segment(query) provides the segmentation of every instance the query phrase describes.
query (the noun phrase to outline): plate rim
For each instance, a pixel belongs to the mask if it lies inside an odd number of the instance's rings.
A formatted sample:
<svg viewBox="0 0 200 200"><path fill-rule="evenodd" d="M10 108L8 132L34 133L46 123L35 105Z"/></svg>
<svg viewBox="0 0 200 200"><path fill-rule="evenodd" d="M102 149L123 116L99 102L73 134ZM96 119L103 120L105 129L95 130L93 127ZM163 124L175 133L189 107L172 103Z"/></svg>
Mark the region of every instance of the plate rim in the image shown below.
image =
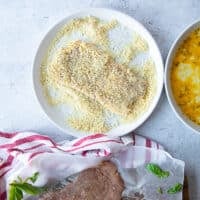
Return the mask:
<svg viewBox="0 0 200 200"><path fill-rule="evenodd" d="M156 94L152 103L142 116L143 117L138 117L139 119L137 123L134 128L129 129L129 131L121 132L117 133L115 132L108 133L110 132L104 133L110 136L122 136L134 131L137 128L143 124L151 115L156 108L158 104L162 94L164 83L164 67L163 58L157 43L152 35L143 24L142 24L134 18L120 11L108 8L87 8L85 9L78 10L75 12L71 13L63 18L59 20L53 25L50 28L43 36L41 41L40 42L36 51L33 63L32 72L32 81L34 93L39 104L41 108L49 120L57 127L62 131L67 134L77 138L77 137L81 137L87 135L89 135L89 133L86 134L82 133L76 133L69 131L69 129L63 127L59 124L50 116L46 110L46 109L42 103L37 91L37 88L35 80L35 74L37 58L40 50L42 47L45 40L54 29L59 27L61 26L69 20L75 18L80 17L80 15L86 16L89 15L93 15L95 16L94 12L96 11L104 13L105 12L110 12L113 14L121 15L122 16L137 24L150 38L153 43L155 48L157 52L156 53L160 60L161 65L160 68L162 74L159 77L161 85L157 86L157 90ZM130 123L128 124L132 124L134 123ZM146 115L144 114L147 113Z"/></svg>

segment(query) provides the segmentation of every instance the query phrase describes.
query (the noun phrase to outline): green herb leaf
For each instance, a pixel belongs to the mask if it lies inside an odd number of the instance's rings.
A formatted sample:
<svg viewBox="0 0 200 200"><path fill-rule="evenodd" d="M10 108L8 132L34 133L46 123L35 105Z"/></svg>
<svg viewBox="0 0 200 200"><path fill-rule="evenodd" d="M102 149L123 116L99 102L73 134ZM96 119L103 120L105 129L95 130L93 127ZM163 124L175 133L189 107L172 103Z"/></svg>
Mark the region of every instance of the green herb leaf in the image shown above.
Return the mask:
<svg viewBox="0 0 200 200"><path fill-rule="evenodd" d="M168 189L167 193L170 194L174 194L182 191L183 187L184 186L180 183L178 183L176 184L170 188Z"/></svg>
<svg viewBox="0 0 200 200"><path fill-rule="evenodd" d="M17 178L19 182L23 182L22 178L19 176L17 176Z"/></svg>
<svg viewBox="0 0 200 200"><path fill-rule="evenodd" d="M16 200L20 200L23 199L23 192L17 188L15 188L15 194Z"/></svg>
<svg viewBox="0 0 200 200"><path fill-rule="evenodd" d="M11 183L10 186L13 186L18 189L25 192L26 193L32 195L36 195L42 193L44 190L44 188L34 186L28 183Z"/></svg>
<svg viewBox="0 0 200 200"><path fill-rule="evenodd" d="M163 191L161 187L160 186L157 190L157 191L159 194L163 194Z"/></svg>
<svg viewBox="0 0 200 200"><path fill-rule="evenodd" d="M9 198L7 199L12 200L22 200L23 199L23 195L22 191L17 188L13 186L10 186L9 194Z"/></svg>
<svg viewBox="0 0 200 200"><path fill-rule="evenodd" d="M148 163L146 166L146 169L151 173L155 175L159 178L167 178L170 174L170 172L169 171L165 171L161 169L158 165L152 163Z"/></svg>
<svg viewBox="0 0 200 200"><path fill-rule="evenodd" d="M26 178L24 182L27 182L29 180L33 183L35 183L39 175L39 172L35 172L31 177L28 177L27 180Z"/></svg>
<svg viewBox="0 0 200 200"><path fill-rule="evenodd" d="M37 195L46 190L45 189L44 187L37 187L32 185L27 182L30 181L33 183L35 183L39 175L39 172L35 172L32 176L27 178L24 180L20 177L18 175L17 180L14 180L13 183L10 184L8 196L8 200L22 200L23 198L23 192L32 195Z"/></svg>
<svg viewBox="0 0 200 200"><path fill-rule="evenodd" d="M15 200L16 199L15 196L16 191L15 193L16 188L14 186L10 186L9 189L9 194L8 198L9 196L8 200Z"/></svg>

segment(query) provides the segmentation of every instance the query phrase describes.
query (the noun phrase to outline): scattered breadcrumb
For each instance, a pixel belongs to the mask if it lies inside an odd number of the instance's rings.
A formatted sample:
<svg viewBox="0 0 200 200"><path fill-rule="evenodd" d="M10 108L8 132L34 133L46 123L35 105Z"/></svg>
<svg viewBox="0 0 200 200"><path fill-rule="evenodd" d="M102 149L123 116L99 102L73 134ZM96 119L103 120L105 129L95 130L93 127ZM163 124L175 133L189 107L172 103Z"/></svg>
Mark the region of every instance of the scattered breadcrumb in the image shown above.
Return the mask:
<svg viewBox="0 0 200 200"><path fill-rule="evenodd" d="M117 60L115 54L111 53L110 44L109 31L118 26L118 22L115 20L108 22L103 21L95 17L90 16L73 20L64 26L57 34L51 44L41 66L41 81L44 87L44 92L51 106L58 106L64 104L69 105L74 112L66 114L66 123L75 129L88 132L107 132L114 127L127 122L132 121L138 117L147 109L151 102L156 89L155 67L154 63L151 59L142 66L131 68L130 63L138 53L148 51L148 45L144 39L135 34L133 41L128 45L124 47L120 55L124 64L119 64L114 60ZM82 37L77 36L76 33Z"/></svg>
<svg viewBox="0 0 200 200"><path fill-rule="evenodd" d="M125 64L129 65L130 63L133 59L138 53L147 51L148 49L148 45L146 41L140 36L137 34L133 34L133 38L131 42L123 48L119 55L121 61Z"/></svg>
<svg viewBox="0 0 200 200"><path fill-rule="evenodd" d="M49 78L53 84L67 88L72 88L77 91L85 95L90 98L94 101L98 102L105 108L115 113L120 115L125 116L132 110L131 105L139 98L144 95L147 87L146 82L138 73L136 73L127 66L116 63L112 57L104 51L103 51L93 44L77 41L71 44L66 48L61 49L56 55L52 63L49 67L47 71Z"/></svg>
<svg viewBox="0 0 200 200"><path fill-rule="evenodd" d="M146 93L140 100L135 102L132 108L132 111L128 117L121 121L126 122L128 122L138 118L144 111L146 111L152 102L155 93L157 88L156 83L156 70L155 65L152 59L150 59L146 61L143 66L138 66L140 67L134 66L133 70L139 73L144 77L147 82L148 86L146 92Z"/></svg>

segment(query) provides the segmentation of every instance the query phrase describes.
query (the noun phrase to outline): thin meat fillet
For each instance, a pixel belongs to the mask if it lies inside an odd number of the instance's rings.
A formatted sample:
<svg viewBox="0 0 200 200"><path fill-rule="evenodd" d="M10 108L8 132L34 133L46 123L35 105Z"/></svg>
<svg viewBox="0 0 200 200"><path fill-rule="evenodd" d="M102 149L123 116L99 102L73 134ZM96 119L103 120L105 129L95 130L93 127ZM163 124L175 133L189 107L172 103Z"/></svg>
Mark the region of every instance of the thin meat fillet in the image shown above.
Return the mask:
<svg viewBox="0 0 200 200"><path fill-rule="evenodd" d="M40 200L121 200L122 196L122 193L124 189L124 183L120 175L117 170L116 166L112 163L108 161L101 163L99 166L92 168L87 169L80 173L80 174L74 182L69 184L59 191L46 193L43 197L40 198Z"/></svg>
<svg viewBox="0 0 200 200"><path fill-rule="evenodd" d="M80 41L77 41L72 43L65 48L62 49L57 53L47 71L49 79L53 83L67 88L71 88L85 95L98 102L105 108L117 114L126 115L131 112L132 106L140 97L144 96L146 92L147 86L146 80L140 75L132 70L126 65L118 64L112 57L109 53L101 49L97 46L93 44Z"/></svg>

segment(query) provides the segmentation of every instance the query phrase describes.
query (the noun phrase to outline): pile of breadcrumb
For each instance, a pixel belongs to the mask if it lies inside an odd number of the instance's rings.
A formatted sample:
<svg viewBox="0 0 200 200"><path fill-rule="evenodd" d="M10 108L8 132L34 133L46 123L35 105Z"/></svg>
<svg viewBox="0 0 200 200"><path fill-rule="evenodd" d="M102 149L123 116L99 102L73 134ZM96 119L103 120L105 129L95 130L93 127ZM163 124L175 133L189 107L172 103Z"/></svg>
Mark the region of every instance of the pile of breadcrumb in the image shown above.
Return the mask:
<svg viewBox="0 0 200 200"><path fill-rule="evenodd" d="M156 71L153 60L149 57L142 64L135 64L134 60L138 55L148 53L148 45L146 41L137 34L133 33L128 43L121 48L117 49L112 47L112 40L109 33L121 25L115 20L108 22L103 21L95 17L90 16L85 18L75 19L66 24L57 34L55 38L52 42L41 66L41 81L43 85L44 91L49 103L53 106L57 106L65 104L72 108L72 113L66 113L66 123L75 129L87 132L106 132L122 123L132 122L144 113L148 108L156 91Z"/></svg>

